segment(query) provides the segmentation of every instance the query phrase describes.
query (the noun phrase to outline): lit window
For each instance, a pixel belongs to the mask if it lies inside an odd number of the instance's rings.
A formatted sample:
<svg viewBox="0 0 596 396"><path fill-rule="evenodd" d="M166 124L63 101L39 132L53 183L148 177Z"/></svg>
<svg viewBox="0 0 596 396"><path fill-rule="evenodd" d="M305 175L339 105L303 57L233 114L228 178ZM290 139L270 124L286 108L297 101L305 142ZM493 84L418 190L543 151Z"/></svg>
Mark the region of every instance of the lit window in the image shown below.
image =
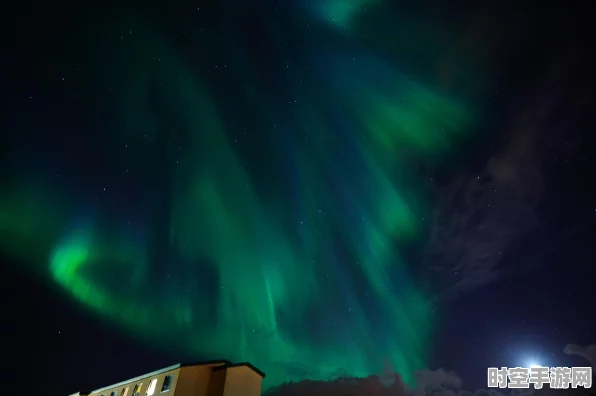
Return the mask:
<svg viewBox="0 0 596 396"><path fill-rule="evenodd" d="M127 387L125 388L121 391L121 392L120 396L126 396L129 388Z"/></svg>
<svg viewBox="0 0 596 396"><path fill-rule="evenodd" d="M140 383L135 385L132 396L137 396L141 393L140 392L142 386L142 383Z"/></svg>
<svg viewBox="0 0 596 396"><path fill-rule="evenodd" d="M170 390L172 381L172 375L167 375L169 376L165 376L162 387L161 392L165 392Z"/></svg>
<svg viewBox="0 0 596 396"><path fill-rule="evenodd" d="M152 396L154 393L156 385L157 379L153 379L149 384L149 385L146 392L146 396Z"/></svg>

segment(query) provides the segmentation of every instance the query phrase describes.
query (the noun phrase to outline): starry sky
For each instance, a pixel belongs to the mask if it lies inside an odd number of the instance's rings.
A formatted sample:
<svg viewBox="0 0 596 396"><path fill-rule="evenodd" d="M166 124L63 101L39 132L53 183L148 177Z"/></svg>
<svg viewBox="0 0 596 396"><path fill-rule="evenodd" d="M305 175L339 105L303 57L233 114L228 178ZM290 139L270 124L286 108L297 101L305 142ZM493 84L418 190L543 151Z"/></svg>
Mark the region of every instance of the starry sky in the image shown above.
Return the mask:
<svg viewBox="0 0 596 396"><path fill-rule="evenodd" d="M539 8L525 2L393 2L388 0L256 1L223 0L216 2L85 4L21 4L7 17L6 88L2 93L0 236L3 278L11 280L3 292L15 315L9 333L20 350L16 363L43 365L46 394L57 395L96 388L178 362L222 358L253 363L267 373L266 388L290 381L376 374L389 366L410 383L419 369L444 367L456 371L473 387L484 386L486 367L534 363L570 365L560 353L567 343L596 343L593 230L596 222L593 155L594 127L590 16L582 2Z"/></svg>

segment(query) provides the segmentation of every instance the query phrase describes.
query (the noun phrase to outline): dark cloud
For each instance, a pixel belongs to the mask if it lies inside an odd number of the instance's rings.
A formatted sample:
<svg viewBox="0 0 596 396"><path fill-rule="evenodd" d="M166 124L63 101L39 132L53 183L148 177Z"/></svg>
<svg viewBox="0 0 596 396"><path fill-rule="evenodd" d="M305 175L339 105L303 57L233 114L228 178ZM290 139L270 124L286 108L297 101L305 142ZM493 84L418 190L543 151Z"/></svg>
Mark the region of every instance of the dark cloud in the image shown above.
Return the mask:
<svg viewBox="0 0 596 396"><path fill-rule="evenodd" d="M588 345L587 347L583 347L573 344L568 344L564 350L564 353L570 355L581 357L591 364L589 366L596 368L596 344Z"/></svg>
<svg viewBox="0 0 596 396"><path fill-rule="evenodd" d="M580 388L563 390L546 387L540 390L528 389L480 389L473 391L463 389L463 381L457 373L440 368L436 370L422 370L415 373L415 388L411 388L404 384L399 374L387 372L379 376L371 376L364 378L355 378L345 377L328 381L312 381L308 380L292 383L288 383L272 389L264 394L268 396L331 396L335 395L398 396L488 396L528 396L532 395L541 396L559 395L584 396L591 395L591 389ZM570 344L563 350L566 354L578 356L590 363L592 367L596 367L596 344L585 347Z"/></svg>
<svg viewBox="0 0 596 396"><path fill-rule="evenodd" d="M298 382L285 384L276 388L272 389L264 394L268 396L300 396L304 395L313 396L356 396L360 395L375 396L406 396L406 390L398 374L392 374L392 381L388 384L386 375L382 376L372 376L364 378L341 378L330 381L316 381L306 380Z"/></svg>
<svg viewBox="0 0 596 396"><path fill-rule="evenodd" d="M551 70L530 89L531 94L525 95L507 111L501 133L492 153L482 165L471 170L465 170L437 189L437 203L432 215L429 239L423 258L424 266L441 287L444 297L451 297L494 281L506 272L503 263L516 261L516 269L521 265L515 259L520 255L518 247L530 237L536 240L545 229L545 220L539 208L549 187L545 172L548 162L554 158L553 151L574 150L576 146L566 133L583 110L576 106L574 112L567 111L569 104L576 104L579 98L570 98L571 87L575 84L573 78L565 77L570 75L574 64L569 56L564 62L555 62ZM541 248L542 254L546 254L547 250ZM524 255L533 254L526 251Z"/></svg>

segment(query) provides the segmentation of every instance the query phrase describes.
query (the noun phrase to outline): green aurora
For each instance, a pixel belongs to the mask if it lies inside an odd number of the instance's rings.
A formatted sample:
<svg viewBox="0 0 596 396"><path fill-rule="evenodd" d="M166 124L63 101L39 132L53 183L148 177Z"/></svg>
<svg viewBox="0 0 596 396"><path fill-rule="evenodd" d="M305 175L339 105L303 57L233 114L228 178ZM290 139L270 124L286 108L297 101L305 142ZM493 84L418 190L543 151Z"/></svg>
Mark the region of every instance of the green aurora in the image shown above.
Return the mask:
<svg viewBox="0 0 596 396"><path fill-rule="evenodd" d="M328 2L310 17L311 31L297 33L296 24L283 20L262 28L276 51L267 61L255 56L233 20L216 44L201 38L199 30L186 32L203 48L197 58L189 57L181 44L143 18L130 16L84 38L90 57L86 80L90 144L78 150L100 152L93 171L70 165L70 177L88 182L64 187L41 170L57 158L45 157L33 171L14 160L15 178L0 197L0 250L28 265L27 270L64 289L74 301L150 344L171 347L187 356L249 361L267 372L266 387L286 381L379 373L386 361L409 382L415 369L424 368L433 322L429 298L415 285L399 245L423 237L428 198L410 169L417 160L440 164L470 128L474 114L461 100L397 68L390 57L378 56L326 24L332 20L351 21L346 29L354 29L356 9L379 3L360 1L359 7L345 7L346 2ZM121 196L107 199L116 190ZM324 33L329 40L315 39Z"/></svg>

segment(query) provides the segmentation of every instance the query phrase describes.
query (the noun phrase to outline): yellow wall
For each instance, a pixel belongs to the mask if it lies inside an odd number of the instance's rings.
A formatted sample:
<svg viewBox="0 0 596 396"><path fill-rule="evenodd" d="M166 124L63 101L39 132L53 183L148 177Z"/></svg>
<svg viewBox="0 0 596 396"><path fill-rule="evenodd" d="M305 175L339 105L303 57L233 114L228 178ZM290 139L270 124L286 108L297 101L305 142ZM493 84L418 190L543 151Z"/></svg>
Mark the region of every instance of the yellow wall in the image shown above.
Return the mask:
<svg viewBox="0 0 596 396"><path fill-rule="evenodd" d="M132 381L118 385L117 387L103 389L98 392L90 393L89 396L110 396L112 391L116 392L115 396L121 396L122 390L128 387L128 390L125 396L132 396L133 391L136 384L142 383L139 396L145 396L148 386L153 379L157 379L155 390L153 396L173 396L176 390L180 370L179 368L164 372L154 376L150 376L140 379L136 379ZM173 375L172 383L169 391L161 393L161 389L164 378L168 375Z"/></svg>
<svg viewBox="0 0 596 396"><path fill-rule="evenodd" d="M236 366L212 370L216 367L225 365L222 363L215 363L177 368L153 375L141 376L113 387L107 387L98 391L90 393L89 396L111 396L111 392L116 391L115 396L122 396L122 390L128 388L126 396L133 396L134 386L142 383L138 396L145 396L148 388L152 380L157 380L153 396L261 396L262 377L250 368L246 366ZM161 392L164 379L167 375L172 375L172 381L169 391Z"/></svg>
<svg viewBox="0 0 596 396"><path fill-rule="evenodd" d="M252 369L246 366L237 366L235 367L228 367L226 370L225 386L223 396L261 396L262 377Z"/></svg>
<svg viewBox="0 0 596 396"><path fill-rule="evenodd" d="M207 393L212 374L213 368L224 364L223 363L216 364L182 367L180 370L180 374L175 396L205 396Z"/></svg>
<svg viewBox="0 0 596 396"><path fill-rule="evenodd" d="M226 369L218 370L212 372L207 391L206 396L222 396L224 388L226 376Z"/></svg>

